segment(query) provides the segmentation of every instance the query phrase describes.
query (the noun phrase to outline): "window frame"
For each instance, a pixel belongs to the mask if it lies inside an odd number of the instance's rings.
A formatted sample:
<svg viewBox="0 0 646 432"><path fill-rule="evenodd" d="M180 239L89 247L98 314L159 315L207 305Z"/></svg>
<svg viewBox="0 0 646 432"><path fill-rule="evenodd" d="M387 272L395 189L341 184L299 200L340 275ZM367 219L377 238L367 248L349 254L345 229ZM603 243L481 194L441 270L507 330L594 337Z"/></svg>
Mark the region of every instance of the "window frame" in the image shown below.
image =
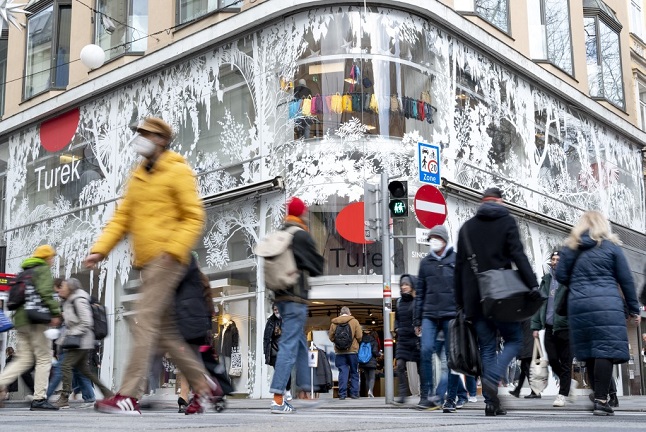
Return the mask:
<svg viewBox="0 0 646 432"><path fill-rule="evenodd" d="M618 47L619 63L621 82L622 101L620 105L608 98L604 84L601 87L602 96L593 96L590 91L590 84L588 81L588 91L590 96L593 100L604 101L608 102L613 106L625 111L626 107L626 93L625 84L623 78L623 71L621 45L621 39L620 35L622 27L619 23L612 20L603 13L599 11L588 11L584 9L584 20L590 18L595 20L595 34L597 61L597 67L601 69L601 76L604 77L604 68L602 56L601 41L600 33L601 35L600 23L604 24L617 35L618 41ZM587 64L587 55L586 62ZM588 78L589 81L589 73Z"/></svg>
<svg viewBox="0 0 646 432"><path fill-rule="evenodd" d="M646 81L638 78L636 79L637 103L638 116L640 127L643 131L646 131ZM644 95L643 100L642 99L642 94Z"/></svg>
<svg viewBox="0 0 646 432"><path fill-rule="evenodd" d="M570 12L570 0L566 0L567 6L569 27L568 28L570 40L570 58L572 73L565 70L560 66L554 62L550 55L548 40L547 18L545 0L539 0L541 18L541 24L545 29L543 33L543 41L545 48L545 59L538 59L542 62L548 63L564 73L572 77L575 77L575 68L572 32L572 22L571 20L572 16Z"/></svg>
<svg viewBox="0 0 646 432"><path fill-rule="evenodd" d="M7 64L8 58L0 59L0 67L4 66L4 71L1 71L5 78L0 83L1 86L0 91L0 120L3 117L5 109L5 105L7 73ZM8 54L8 28L3 28L2 32L0 32L0 41L6 41L7 45L7 56Z"/></svg>
<svg viewBox="0 0 646 432"><path fill-rule="evenodd" d="M65 7L70 9L70 19L72 15L71 13L73 0L52 0L34 4L36 5L24 9L31 13L27 17L27 22L25 36L25 56L23 64L22 85L22 100L23 102L53 90L65 90L69 84L69 68L68 71L68 84L64 87L56 85L56 73L57 67L56 63L57 57L57 48L59 45L60 28L59 30L60 12L61 8ZM53 6L52 13L52 38L50 50L50 70L48 85L44 90L28 95L26 94L27 84L26 76L28 59L29 25L29 21L39 13L50 7ZM73 26L70 21L70 35Z"/></svg>
<svg viewBox="0 0 646 432"><path fill-rule="evenodd" d="M511 36L512 32L511 23L511 2L508 0L496 0L499 2L505 2L507 6L506 9L506 30L500 27L483 15L482 13L478 12L478 6L479 0L473 0L473 13L497 29L506 34Z"/></svg>
<svg viewBox="0 0 646 432"><path fill-rule="evenodd" d="M232 5L222 6L222 3L226 0L217 0L217 5L215 9L211 11L208 11L202 15L196 17L185 21L181 23L180 16L180 12L181 8L180 1L182 0L175 0L175 25L179 27L201 20L221 12L237 12L241 9L243 1L239 0Z"/></svg>
<svg viewBox="0 0 646 432"><path fill-rule="evenodd" d="M631 26L630 33L636 36L643 41L646 40L646 32L644 20L644 4L643 0L631 0L630 13L630 20ZM637 23L633 22L637 19ZM637 31L638 28L641 31Z"/></svg>
<svg viewBox="0 0 646 432"><path fill-rule="evenodd" d="M102 15L110 16L106 13L100 12L99 9L98 0L96 2L96 11L94 15L94 21L95 23L93 29L94 31L93 40L96 45L101 46L98 39L99 33L99 29L102 25L101 18ZM124 47L124 52L118 54L110 58L107 53L110 49L106 49L106 60L104 64L109 63L125 56L133 55L138 56L144 55L147 49L143 51L137 50L129 50ZM134 0L117 0L127 2L126 9L127 21L131 18L134 12ZM131 25L127 23L126 38L131 40L128 42L124 42L124 44L132 46L134 35L131 33L134 31ZM148 8L146 18L149 24L149 10ZM145 33L148 37L148 28ZM116 0L108 0L111 1L118 1Z"/></svg>

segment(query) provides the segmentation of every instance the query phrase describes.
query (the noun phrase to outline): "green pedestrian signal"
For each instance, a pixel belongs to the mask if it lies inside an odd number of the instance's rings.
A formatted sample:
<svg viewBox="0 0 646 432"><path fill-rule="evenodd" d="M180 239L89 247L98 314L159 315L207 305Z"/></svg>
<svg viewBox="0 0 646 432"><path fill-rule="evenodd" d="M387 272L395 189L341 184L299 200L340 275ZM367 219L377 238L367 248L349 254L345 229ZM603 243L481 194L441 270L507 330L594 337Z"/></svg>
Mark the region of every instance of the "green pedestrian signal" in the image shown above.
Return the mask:
<svg viewBox="0 0 646 432"><path fill-rule="evenodd" d="M388 187L390 194L389 206L391 215L394 218L408 217L408 188L407 181L393 181L389 183Z"/></svg>

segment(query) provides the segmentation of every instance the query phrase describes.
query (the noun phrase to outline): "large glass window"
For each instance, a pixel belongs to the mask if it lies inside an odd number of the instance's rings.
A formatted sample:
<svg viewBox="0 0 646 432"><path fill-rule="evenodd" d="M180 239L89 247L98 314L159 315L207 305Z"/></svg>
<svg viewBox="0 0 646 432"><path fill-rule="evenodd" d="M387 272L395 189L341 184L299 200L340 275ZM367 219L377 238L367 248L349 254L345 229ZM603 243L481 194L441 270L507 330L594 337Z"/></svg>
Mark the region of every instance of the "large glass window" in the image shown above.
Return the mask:
<svg viewBox="0 0 646 432"><path fill-rule="evenodd" d="M0 36L0 118L4 115L5 96L5 90L7 78L6 75L8 44L7 32L4 30Z"/></svg>
<svg viewBox="0 0 646 432"><path fill-rule="evenodd" d="M646 82L639 82L637 83L639 102L638 100L639 105L638 105L640 120L641 121L640 125L642 130L646 130Z"/></svg>
<svg viewBox="0 0 646 432"><path fill-rule="evenodd" d="M621 108L625 108L620 43L619 34L622 30L622 26L613 10L601 0L584 0L583 4L584 20L584 34L586 51L588 82L590 97L604 99Z"/></svg>
<svg viewBox="0 0 646 432"><path fill-rule="evenodd" d="M636 35L643 40L646 39L646 29L644 28L643 11L643 0L631 0L631 32Z"/></svg>
<svg viewBox="0 0 646 432"><path fill-rule="evenodd" d="M95 22L96 28L96 43L105 50L107 59L111 59L123 54L133 52L144 52L147 48L148 16L148 0L97 0L97 10Z"/></svg>
<svg viewBox="0 0 646 432"><path fill-rule="evenodd" d="M509 23L509 4L508 0L475 0L474 4L476 13L492 24L505 32L510 32Z"/></svg>
<svg viewBox="0 0 646 432"><path fill-rule="evenodd" d="M65 88L69 80L70 41L71 25L71 3L67 0L61 0L53 3L36 13L29 15L27 26L27 47L24 86L24 98L26 99L52 88Z"/></svg>
<svg viewBox="0 0 646 432"><path fill-rule="evenodd" d="M532 58L547 60L569 74L573 74L569 5L569 1L555 0L528 0L528 14L530 21L530 35L541 35L541 37L530 37L530 50Z"/></svg>
<svg viewBox="0 0 646 432"><path fill-rule="evenodd" d="M220 9L231 8L239 8L241 4L241 0L178 0L178 6L177 21L179 25Z"/></svg>

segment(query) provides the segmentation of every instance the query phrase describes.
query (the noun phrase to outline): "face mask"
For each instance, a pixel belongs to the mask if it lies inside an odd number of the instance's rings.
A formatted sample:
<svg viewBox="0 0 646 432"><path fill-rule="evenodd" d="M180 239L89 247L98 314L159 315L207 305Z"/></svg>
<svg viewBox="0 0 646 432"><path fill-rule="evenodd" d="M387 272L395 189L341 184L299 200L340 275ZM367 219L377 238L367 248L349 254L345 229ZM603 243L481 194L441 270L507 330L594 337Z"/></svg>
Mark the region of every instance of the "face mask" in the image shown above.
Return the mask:
<svg viewBox="0 0 646 432"><path fill-rule="evenodd" d="M140 155L147 158L153 155L156 149L156 145L150 140L140 135L136 135L133 139L131 143L135 152Z"/></svg>
<svg viewBox="0 0 646 432"><path fill-rule="evenodd" d="M430 242L430 247L433 252L436 252L442 249L445 245L445 244L442 240L436 239L431 239Z"/></svg>
<svg viewBox="0 0 646 432"><path fill-rule="evenodd" d="M280 318L280 314L277 310L275 313L274 311L274 315L278 318Z"/></svg>

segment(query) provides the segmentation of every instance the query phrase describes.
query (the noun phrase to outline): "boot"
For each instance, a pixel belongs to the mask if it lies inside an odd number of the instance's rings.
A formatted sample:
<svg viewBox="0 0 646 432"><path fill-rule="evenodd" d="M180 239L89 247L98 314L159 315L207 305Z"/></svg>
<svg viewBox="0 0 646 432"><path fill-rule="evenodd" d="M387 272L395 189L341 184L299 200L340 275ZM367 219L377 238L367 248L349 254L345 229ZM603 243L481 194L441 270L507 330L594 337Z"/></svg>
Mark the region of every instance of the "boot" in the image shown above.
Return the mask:
<svg viewBox="0 0 646 432"><path fill-rule="evenodd" d="M53 405L60 409L68 409L70 408L69 401L69 394L67 393L61 393L59 397L54 403Z"/></svg>
<svg viewBox="0 0 646 432"><path fill-rule="evenodd" d="M618 398L616 393L610 393L608 403L610 407L615 408L619 406Z"/></svg>

